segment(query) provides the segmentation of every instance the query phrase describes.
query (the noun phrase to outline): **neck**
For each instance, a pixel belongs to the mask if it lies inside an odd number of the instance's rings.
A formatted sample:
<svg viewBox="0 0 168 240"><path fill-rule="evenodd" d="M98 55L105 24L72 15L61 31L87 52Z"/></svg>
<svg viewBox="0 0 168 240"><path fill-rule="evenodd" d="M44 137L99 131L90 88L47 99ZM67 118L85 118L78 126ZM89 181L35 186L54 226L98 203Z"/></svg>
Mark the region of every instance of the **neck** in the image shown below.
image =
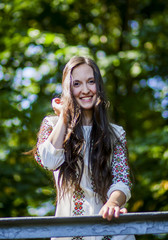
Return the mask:
<svg viewBox="0 0 168 240"><path fill-rule="evenodd" d="M83 111L83 115L82 124L87 126L91 126L92 125L93 111L91 110L86 110L88 111Z"/></svg>

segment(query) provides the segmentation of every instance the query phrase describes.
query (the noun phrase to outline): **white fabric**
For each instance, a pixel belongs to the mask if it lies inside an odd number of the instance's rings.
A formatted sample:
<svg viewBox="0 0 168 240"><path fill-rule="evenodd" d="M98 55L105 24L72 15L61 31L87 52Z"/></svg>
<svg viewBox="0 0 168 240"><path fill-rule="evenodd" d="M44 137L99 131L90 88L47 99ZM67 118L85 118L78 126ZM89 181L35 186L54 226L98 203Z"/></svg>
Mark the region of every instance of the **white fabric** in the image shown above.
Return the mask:
<svg viewBox="0 0 168 240"><path fill-rule="evenodd" d="M126 202L130 199L131 195L130 191L127 185L120 181L121 182L117 182L116 184L111 185L111 186L108 191L107 194L108 198L110 197L111 193L115 191L115 190L119 190L123 192L125 194L126 198Z"/></svg>
<svg viewBox="0 0 168 240"><path fill-rule="evenodd" d="M111 240L135 240L135 236L133 235L116 235L112 237ZM91 237L84 237L81 239L87 240L102 240L103 238L103 236L93 236ZM73 238L71 238L51 238L51 240L69 240ZM75 240L78 240L78 239L77 237ZM79 240L80 240L80 237L79 239Z"/></svg>
<svg viewBox="0 0 168 240"><path fill-rule="evenodd" d="M41 161L44 166L48 169L50 170L57 169L64 161L64 149L55 149L54 147L48 139L44 142L45 143L40 144L38 148L40 156L41 156Z"/></svg>
<svg viewBox="0 0 168 240"><path fill-rule="evenodd" d="M88 161L89 145L91 126L83 126L83 134L86 142L86 146L84 150L84 171L82 177L80 186L84 192L84 197L82 205L83 215L93 215L98 214L100 210L103 205L102 201L97 197L96 198L88 171ZM53 145L52 145L48 139L44 143L40 144L38 148L42 163L46 167L51 170L57 169L64 161L64 149L55 149ZM60 198L60 193L57 189L57 197L56 216L61 217L70 216L74 216L74 200L73 196L74 192L74 189L70 189L70 191L63 196L65 197ZM127 201L131 197L130 191L127 185L122 182L117 183L112 185L108 192L108 198L113 191L118 190L123 191L126 196ZM112 240L133 240L136 238L132 235L126 236L113 236ZM123 128L116 125L115 124L114 128L118 136L124 132ZM100 240L104 237L85 237L82 239L89 240ZM59 170L53 172L55 178L56 186L58 186L58 180ZM73 239L71 238L58 238L60 240L69 239ZM52 238L52 240L55 240L56 238Z"/></svg>

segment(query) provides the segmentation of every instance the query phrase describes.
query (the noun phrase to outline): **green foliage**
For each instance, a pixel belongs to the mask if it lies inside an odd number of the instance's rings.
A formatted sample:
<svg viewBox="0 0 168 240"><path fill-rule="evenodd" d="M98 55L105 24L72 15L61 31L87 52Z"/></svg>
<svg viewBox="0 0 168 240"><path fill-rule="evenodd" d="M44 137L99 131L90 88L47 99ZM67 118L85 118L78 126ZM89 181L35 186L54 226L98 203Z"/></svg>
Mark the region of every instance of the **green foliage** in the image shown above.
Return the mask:
<svg viewBox="0 0 168 240"><path fill-rule="evenodd" d="M168 75L167 71L168 53L168 2L156 0L115 1L105 0L89 0L82 2L75 0L36 0L32 1L26 0L0 1L0 5L0 130L1 143L0 148L0 172L1 176L0 211L0 217L12 216L43 215L54 214L55 196L54 184L52 178L52 173L48 173L38 166L33 159L22 154L22 153L31 149L36 143L36 135L43 117L52 112L50 104L53 96L60 93L62 72L64 65L72 55L86 55L95 59L101 69L108 98L111 103L109 113L114 122L123 126L127 132L130 156L130 163L134 176L133 196L128 206L130 211L155 211L168 210L168 182L167 178L168 166L168 153L167 149L168 135L167 123L168 113ZM166 236L148 236L148 239L166 239ZM141 239L146 239L144 235Z"/></svg>
<svg viewBox="0 0 168 240"><path fill-rule="evenodd" d="M132 211L153 211L157 209L161 211L167 211L168 207L167 201L168 195L168 185L167 174L165 170L168 166L168 152L167 148L168 136L168 127L161 128L163 129L158 129L149 134L145 139L141 137L137 138L133 141L130 141L130 159L134 167L135 184L134 193L133 197L130 204Z"/></svg>

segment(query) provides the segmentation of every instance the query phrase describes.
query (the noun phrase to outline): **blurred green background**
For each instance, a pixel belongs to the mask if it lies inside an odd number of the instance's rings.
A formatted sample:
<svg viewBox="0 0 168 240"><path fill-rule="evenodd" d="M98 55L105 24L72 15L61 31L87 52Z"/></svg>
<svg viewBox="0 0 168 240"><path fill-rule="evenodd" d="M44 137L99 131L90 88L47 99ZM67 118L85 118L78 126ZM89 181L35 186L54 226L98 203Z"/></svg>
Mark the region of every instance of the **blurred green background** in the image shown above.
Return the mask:
<svg viewBox="0 0 168 240"><path fill-rule="evenodd" d="M111 103L109 114L112 120L125 128L127 135L131 167L134 179L134 186L131 199L127 207L131 212L154 211L168 211L168 79L168 0L87 0L83 1L75 0L7 0L0 2L0 136L0 174L1 178L0 185L0 217L37 216L54 215L55 207L55 191L52 173L46 171L36 164L34 159L23 155L22 153L29 150L36 144L37 134L43 117L53 112L51 106L51 99L57 94L61 94L61 83L62 71L65 64L73 55L84 55L93 58L100 68L104 81L108 99ZM137 239L167 239L166 235L155 236L151 235L147 236L137 236Z"/></svg>

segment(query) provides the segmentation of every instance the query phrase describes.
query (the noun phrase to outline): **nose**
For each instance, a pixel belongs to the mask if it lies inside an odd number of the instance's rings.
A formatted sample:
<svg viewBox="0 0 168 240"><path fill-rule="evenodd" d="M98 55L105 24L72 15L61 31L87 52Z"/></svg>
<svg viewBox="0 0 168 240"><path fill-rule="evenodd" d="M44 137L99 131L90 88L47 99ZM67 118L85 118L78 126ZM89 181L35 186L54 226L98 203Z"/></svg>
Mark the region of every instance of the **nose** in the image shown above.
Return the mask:
<svg viewBox="0 0 168 240"><path fill-rule="evenodd" d="M89 89L86 83L84 85L83 83L82 93L84 94L88 94L90 90Z"/></svg>

